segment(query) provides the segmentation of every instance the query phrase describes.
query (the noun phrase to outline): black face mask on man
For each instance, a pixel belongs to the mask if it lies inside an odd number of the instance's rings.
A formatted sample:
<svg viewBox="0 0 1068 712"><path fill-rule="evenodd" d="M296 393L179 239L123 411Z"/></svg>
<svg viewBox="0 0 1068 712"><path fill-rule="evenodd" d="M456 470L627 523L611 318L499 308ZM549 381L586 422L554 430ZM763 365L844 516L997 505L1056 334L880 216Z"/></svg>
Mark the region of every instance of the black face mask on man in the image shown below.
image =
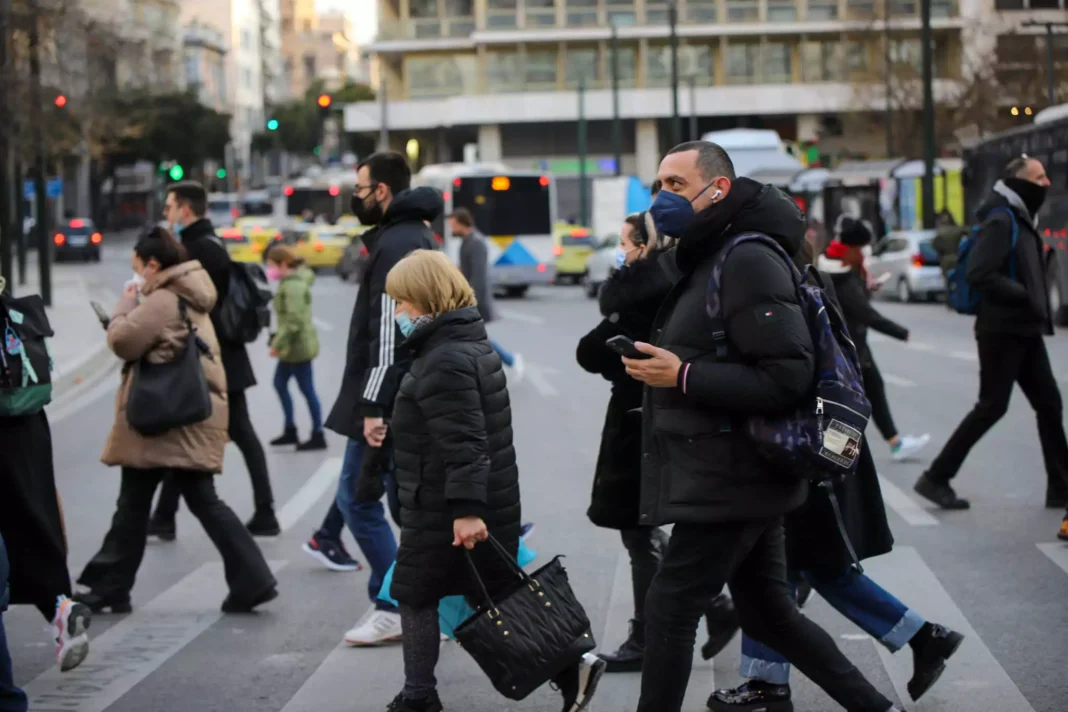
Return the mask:
<svg viewBox="0 0 1068 712"><path fill-rule="evenodd" d="M353 193L350 199L350 207L353 214L363 225L371 226L379 224L383 217L384 212L380 201L376 200L369 206L364 200ZM373 199L373 191L368 197Z"/></svg>
<svg viewBox="0 0 1068 712"><path fill-rule="evenodd" d="M1009 178L1004 180L1005 185L1018 195L1022 199L1028 210L1032 219L1036 217L1045 200L1047 192L1047 187L1022 178L1015 178Z"/></svg>

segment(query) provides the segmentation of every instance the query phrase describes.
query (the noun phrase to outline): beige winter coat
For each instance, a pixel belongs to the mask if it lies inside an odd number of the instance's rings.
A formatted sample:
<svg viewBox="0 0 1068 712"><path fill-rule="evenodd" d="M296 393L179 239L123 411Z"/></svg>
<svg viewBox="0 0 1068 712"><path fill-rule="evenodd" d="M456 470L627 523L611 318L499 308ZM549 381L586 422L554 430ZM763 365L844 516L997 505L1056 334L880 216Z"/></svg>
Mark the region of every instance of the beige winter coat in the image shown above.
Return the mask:
<svg viewBox="0 0 1068 712"><path fill-rule="evenodd" d="M209 314L217 298L215 287L199 261L189 261L159 272L142 286L143 301L138 305L136 298L124 296L117 305L107 331L107 343L116 355L127 363L116 399L116 417L101 459L106 464L142 469L174 468L217 473L222 471L224 449L228 439L228 406L226 398L226 381L217 339ZM145 437L135 432L128 424L125 412L133 370L130 365L144 355L153 363L171 362L186 341L188 330L179 313L179 295L188 302L187 313L198 334L210 348L212 358L202 354L201 360L211 393L213 414L205 421L173 430L159 436Z"/></svg>

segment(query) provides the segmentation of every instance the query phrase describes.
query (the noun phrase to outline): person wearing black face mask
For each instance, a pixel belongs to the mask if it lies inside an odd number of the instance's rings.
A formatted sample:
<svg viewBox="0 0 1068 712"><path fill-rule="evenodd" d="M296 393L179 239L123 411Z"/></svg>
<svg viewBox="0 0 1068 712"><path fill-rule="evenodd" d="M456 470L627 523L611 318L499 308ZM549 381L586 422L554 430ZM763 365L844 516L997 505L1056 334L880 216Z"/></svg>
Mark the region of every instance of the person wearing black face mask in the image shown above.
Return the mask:
<svg viewBox="0 0 1068 712"><path fill-rule="evenodd" d="M1062 400L1042 336L1054 335L1044 264L1044 248L1035 224L1050 182L1041 162L1025 155L1011 160L977 215L982 224L967 266L967 282L982 294L975 325L980 367L980 389L978 402L957 428L915 487L918 493L945 509L967 509L970 503L957 495L948 482L956 475L974 444L1006 413L1014 383L1018 382L1035 411L1047 477L1046 507L1059 508L1068 505L1068 447L1062 422ZM1061 528L1061 538L1068 538L1068 520Z"/></svg>

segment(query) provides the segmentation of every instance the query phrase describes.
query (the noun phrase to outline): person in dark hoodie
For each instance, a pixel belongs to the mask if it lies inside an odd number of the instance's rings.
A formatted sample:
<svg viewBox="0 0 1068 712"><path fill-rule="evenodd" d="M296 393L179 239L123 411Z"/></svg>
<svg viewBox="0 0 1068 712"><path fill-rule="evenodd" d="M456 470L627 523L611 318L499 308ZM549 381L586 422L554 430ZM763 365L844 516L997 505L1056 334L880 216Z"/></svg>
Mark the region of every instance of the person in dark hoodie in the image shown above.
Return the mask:
<svg viewBox="0 0 1068 712"><path fill-rule="evenodd" d="M605 344L615 336L625 336L634 341L648 341L655 316L673 283L659 259L666 251L648 211L626 217L616 252L617 268L601 288L599 304L603 319L578 344L576 359L584 370L602 376L612 384L612 393L607 409L587 517L597 526L618 530L630 557L634 607L629 636L615 652L599 655L607 664L606 673L641 671L645 645L645 599L670 538L660 527L639 525L639 497L641 482L641 383L628 376L618 354ZM730 640L739 629L729 597L719 595L705 608L710 639L702 651L705 659L713 658Z"/></svg>
<svg viewBox="0 0 1068 712"><path fill-rule="evenodd" d="M1050 181L1041 162L1023 155L1010 161L987 201L978 209L977 218L981 222L965 275L969 284L982 294L975 324L980 370L980 388L978 402L955 430L944 447L915 485L916 492L945 509L967 509L970 502L957 496L950 484L974 445L1006 413L1014 383L1018 383L1036 413L1040 442L1047 475L1046 507L1059 508L1068 505L1068 446L1062 421L1063 403L1042 336L1054 335L1044 263L1044 247L1036 226ZM1068 514L1058 536L1068 540Z"/></svg>
<svg viewBox="0 0 1068 712"><path fill-rule="evenodd" d="M679 237L674 260L682 276L666 299L651 330L655 344L635 344L648 358L623 358L628 374L644 383L642 481L639 522L645 526L676 525L646 600L646 647L638 712L680 712L690 674L696 630L703 603L729 585L743 631L777 650L850 712L887 712L895 707L845 658L829 635L799 612L787 583L783 516L803 504L808 492L804 481L787 477L758 455L732 423L748 415L786 413L810 391L815 379L815 347L801 307L792 264L762 241L747 241L732 251L726 261L718 294L707 293L719 251L740 234L758 232L776 241L789 256L797 252L804 237L805 222L796 203L775 187L736 177L731 159L720 146L703 140L677 145L660 163L659 174L663 187L650 210L660 234ZM708 316L717 308L723 320Z"/></svg>
<svg viewBox="0 0 1068 712"><path fill-rule="evenodd" d="M212 318L219 338L222 360L226 376L229 411L228 431L230 439L242 453L252 484L255 507L253 516L245 525L254 536L278 536L281 530L276 517L265 452L251 421L246 391L256 385L255 374L244 343L231 342L222 338L217 323L219 307L226 299L229 291L231 260L228 252L216 235L211 221L206 217L207 193L200 183L188 181L169 185L164 207L164 217L172 226L172 232L178 236L190 259L199 261L210 277L218 295ZM180 489L171 476L165 480L149 526L149 533L165 540L173 540L176 534L175 519L179 503Z"/></svg>
<svg viewBox="0 0 1068 712"><path fill-rule="evenodd" d="M929 435L901 435L898 431L890 411L884 382L867 341L868 328L906 342L909 337L909 331L880 313L872 306L863 250L873 239L872 230L863 220L842 214L836 224L834 238L818 261L818 269L830 275L850 336L855 344L860 361L866 394L872 404L872 420L890 447L893 460L902 461L916 454L929 442Z"/></svg>
<svg viewBox="0 0 1068 712"><path fill-rule="evenodd" d="M406 372L409 358L394 318L395 302L385 290L387 274L402 258L417 249L435 249L435 241L427 222L433 222L444 210L442 194L431 188L410 189L411 171L404 156L393 151L374 153L357 166L357 181L351 201L352 212L364 224L372 227L362 236L370 251L351 319L343 381L339 395L325 423L326 427L348 438L335 505L320 528L305 545L305 551L317 556L327 547L333 549L340 540L340 524L334 512L340 513L372 569L367 588L373 607L344 637L347 645L364 646L400 640L401 630L400 616L393 604L377 599L385 576L397 555L397 543L380 500L382 492L393 487L360 487L360 492L375 492L375 497L356 496L365 455L369 460L388 463L390 457L380 458L388 431L387 420L401 379ZM383 478L390 479L389 473L380 473Z"/></svg>

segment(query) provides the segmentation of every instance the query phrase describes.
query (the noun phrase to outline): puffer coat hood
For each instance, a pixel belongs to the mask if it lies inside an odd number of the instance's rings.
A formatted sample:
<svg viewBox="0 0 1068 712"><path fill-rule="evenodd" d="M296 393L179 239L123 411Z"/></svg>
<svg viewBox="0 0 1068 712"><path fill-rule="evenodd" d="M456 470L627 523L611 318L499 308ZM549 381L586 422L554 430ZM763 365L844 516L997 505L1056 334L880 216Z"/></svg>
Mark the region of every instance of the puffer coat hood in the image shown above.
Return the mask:
<svg viewBox="0 0 1068 712"><path fill-rule="evenodd" d="M317 331L313 321L311 306L311 287L315 280L315 273L307 267L302 267L282 279L273 302L277 319L276 331L271 340L271 346L276 350L279 360L285 363L306 363L317 357L320 346Z"/></svg>

